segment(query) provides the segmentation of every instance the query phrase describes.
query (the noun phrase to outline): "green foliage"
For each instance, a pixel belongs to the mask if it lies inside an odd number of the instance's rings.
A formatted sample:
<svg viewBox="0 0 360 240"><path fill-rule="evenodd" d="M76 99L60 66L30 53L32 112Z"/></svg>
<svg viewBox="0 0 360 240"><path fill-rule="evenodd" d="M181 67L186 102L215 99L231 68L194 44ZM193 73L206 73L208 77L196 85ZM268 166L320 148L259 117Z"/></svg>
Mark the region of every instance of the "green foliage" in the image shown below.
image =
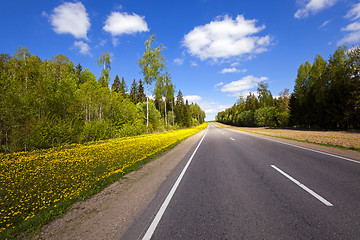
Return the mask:
<svg viewBox="0 0 360 240"><path fill-rule="evenodd" d="M108 51L106 51L102 54L101 54L100 58L97 60L96 61L99 67L103 68L101 75L99 79L99 82L102 87L108 87L110 78L109 76L109 72L111 69L111 59L110 55Z"/></svg>
<svg viewBox="0 0 360 240"><path fill-rule="evenodd" d="M146 96L144 92L143 82L140 78L139 83L139 85L138 86L136 100L137 98L137 103L140 102L145 102L146 100Z"/></svg>
<svg viewBox="0 0 360 240"><path fill-rule="evenodd" d="M100 79L104 76L108 79L108 72L111 68L110 56L108 52L103 53L97 62L104 70L98 82L94 74L79 64L75 68L73 63L65 56L60 54L49 60L42 60L38 57L31 55L28 49L21 47L11 56L7 54L0 54L0 152L30 151L35 149L55 147L70 143L77 143L126 136L136 135L144 133L146 124L146 113L143 109L146 105L143 83L140 79L138 85L135 80L130 89L129 98L126 93L127 89L124 77L121 81L117 76L110 92L109 85ZM172 129L175 124L175 115L173 111L173 86L170 80L170 76L165 74L164 85L168 92L162 93L166 100L163 109L172 110L169 114L160 113L155 107L154 103L150 103L150 131L160 131L165 129ZM172 91L167 89L172 87ZM138 102L141 107L137 106Z"/></svg>
<svg viewBox="0 0 360 240"><path fill-rule="evenodd" d="M137 103L138 89L137 83L135 79L134 79L132 84L130 88L130 90L129 97L132 102L136 104Z"/></svg>
<svg viewBox="0 0 360 240"><path fill-rule="evenodd" d="M262 81L258 86L258 97L254 94L250 92L245 101L243 97L239 97L238 101L231 107L222 112L218 113L216 117L217 121L233 125L251 127L257 126L262 127L283 127L287 126L289 117L289 111L288 107L290 99L289 90L287 89L280 93L278 98L274 98L268 88L268 84Z"/></svg>
<svg viewBox="0 0 360 240"><path fill-rule="evenodd" d="M324 128L335 129L339 128L344 129L354 128L356 129L360 128L360 112L357 104L359 99L360 87L359 64L360 51L358 47L348 50L344 47L339 47L327 62L319 55L317 55L312 65L308 62L299 66L298 73L295 83L294 92L291 97L290 106L290 115L291 125L307 128Z"/></svg>
<svg viewBox="0 0 360 240"><path fill-rule="evenodd" d="M278 98L273 98L267 84L263 82L259 84L258 91L258 97L251 93L247 96L246 100L240 98L234 106L223 111L217 114L217 121L238 126L292 127L334 129L360 129L360 47L355 47L349 50L345 47L339 47L327 62L319 54L315 58L313 64L307 61L299 66L293 93L289 96L289 90L287 89L280 93Z"/></svg>
<svg viewBox="0 0 360 240"><path fill-rule="evenodd" d="M155 40L156 36L152 34L149 38L145 43L146 50L145 51L142 58L138 60L138 64L144 77L144 78L147 88L146 94L147 98L147 104L146 127L148 133L149 117L149 108L148 103L149 89L149 85L151 85L153 81L159 78L160 77L160 73L165 67L165 58L161 55L162 53L163 47L161 43L157 48L156 48L152 50L151 45Z"/></svg>

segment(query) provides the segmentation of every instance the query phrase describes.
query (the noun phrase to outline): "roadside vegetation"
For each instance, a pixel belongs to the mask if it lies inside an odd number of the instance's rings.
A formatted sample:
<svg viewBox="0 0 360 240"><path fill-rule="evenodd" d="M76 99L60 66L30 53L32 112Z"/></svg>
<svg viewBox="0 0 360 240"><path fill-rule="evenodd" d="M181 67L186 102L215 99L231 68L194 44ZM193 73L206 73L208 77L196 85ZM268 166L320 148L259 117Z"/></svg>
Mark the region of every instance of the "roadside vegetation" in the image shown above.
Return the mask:
<svg viewBox="0 0 360 240"><path fill-rule="evenodd" d="M58 215L65 212L74 202L85 199L98 192L132 170L136 169L156 156L194 134L206 128L206 123L193 128L170 131L163 133L149 134L94 142L83 144L73 144L49 149L37 150L30 152L19 152L8 154L0 154L0 239L7 239L14 238L24 231L30 232L38 229Z"/></svg>
<svg viewBox="0 0 360 240"><path fill-rule="evenodd" d="M109 52L104 52L96 62L102 71L99 78L79 64L75 66L69 58L61 54L49 60L43 60L39 57L31 54L27 48L21 47L11 56L7 54L0 54L0 153L10 153L20 151L28 151L61 146L65 144L78 143L137 135L141 134L194 126L204 122L205 114L198 105L185 101L179 89L176 95L175 86L172 82L170 73L166 72L165 60L162 54L162 47L161 43L157 48L150 48L156 38L153 34L145 43L145 51L143 57L138 61L139 69L143 73L144 81L134 79L129 89L124 79L116 75L113 84L109 87L111 66L111 58ZM149 99L149 86L155 82L153 92L154 100Z"/></svg>
<svg viewBox="0 0 360 240"><path fill-rule="evenodd" d="M236 126L249 127L268 127L275 128L293 127L307 129L360 129L360 47L355 47L351 49L344 47L339 47L327 62L318 54L312 64L307 61L299 67L293 93L289 94L289 90L287 89L280 93L278 97L274 97L268 88L268 84L264 82L259 83L257 91L257 95L250 93L244 100L241 96L233 106L217 114L216 119L219 122Z"/></svg>

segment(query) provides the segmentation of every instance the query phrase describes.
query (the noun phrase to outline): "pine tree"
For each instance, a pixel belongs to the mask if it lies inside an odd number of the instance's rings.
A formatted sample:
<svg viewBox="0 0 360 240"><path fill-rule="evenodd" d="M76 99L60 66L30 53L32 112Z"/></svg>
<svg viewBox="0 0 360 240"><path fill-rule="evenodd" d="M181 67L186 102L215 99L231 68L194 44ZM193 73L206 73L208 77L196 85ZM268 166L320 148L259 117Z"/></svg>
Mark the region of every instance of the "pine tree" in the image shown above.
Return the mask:
<svg viewBox="0 0 360 240"><path fill-rule="evenodd" d="M121 90L121 85L120 80L118 76L117 74L112 85L111 89L115 92L120 92Z"/></svg>
<svg viewBox="0 0 360 240"><path fill-rule="evenodd" d="M138 93L138 88L136 80L134 79L130 89L130 93L129 96L131 101L136 104L138 103L137 99Z"/></svg>
<svg viewBox="0 0 360 240"><path fill-rule="evenodd" d="M75 72L78 79L78 84L83 84L84 82L84 80L82 76L82 69L83 71L81 64L79 63L76 67Z"/></svg>
<svg viewBox="0 0 360 240"><path fill-rule="evenodd" d="M141 102L141 103L146 101L146 96L144 92L144 89L142 80L140 78L139 82L137 94L137 102Z"/></svg>
<svg viewBox="0 0 360 240"><path fill-rule="evenodd" d="M179 90L177 95L174 109L175 111L175 122L179 124L180 125L182 125L183 121L184 107L184 101L183 96L181 90Z"/></svg>
<svg viewBox="0 0 360 240"><path fill-rule="evenodd" d="M126 93L128 89L127 88L126 83L123 76L120 84L120 93L122 93L124 97L125 95L126 97Z"/></svg>

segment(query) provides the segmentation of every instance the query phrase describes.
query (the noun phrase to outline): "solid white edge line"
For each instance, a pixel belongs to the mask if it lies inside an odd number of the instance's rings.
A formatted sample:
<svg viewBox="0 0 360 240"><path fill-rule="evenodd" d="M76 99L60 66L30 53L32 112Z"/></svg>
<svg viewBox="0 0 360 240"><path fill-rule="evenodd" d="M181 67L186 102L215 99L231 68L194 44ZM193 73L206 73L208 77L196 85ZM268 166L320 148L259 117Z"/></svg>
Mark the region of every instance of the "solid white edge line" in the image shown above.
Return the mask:
<svg viewBox="0 0 360 240"><path fill-rule="evenodd" d="M314 197L320 201L327 206L333 206L333 204L328 201L313 191L303 184L301 183L297 180L293 178L289 175L274 165L271 165L272 169L273 168L289 179L303 189L309 193Z"/></svg>
<svg viewBox="0 0 360 240"><path fill-rule="evenodd" d="M208 131L208 128L205 133L194 151L184 168L171 189L169 193L164 201L155 217L152 222L147 231L142 239L145 240L150 240L153 234L163 215L173 196L185 173L191 162L194 156Z"/></svg>
<svg viewBox="0 0 360 240"><path fill-rule="evenodd" d="M353 162L359 164L360 164L360 161L355 160L348 158L336 155L321 151L308 148L285 142L280 141L263 137L248 133L234 130L230 129L226 129L228 130L242 134L248 135L251 136L258 138L264 139L266 140L275 142L295 147L306 150L322 154L337 158L339 158L348 161Z"/></svg>

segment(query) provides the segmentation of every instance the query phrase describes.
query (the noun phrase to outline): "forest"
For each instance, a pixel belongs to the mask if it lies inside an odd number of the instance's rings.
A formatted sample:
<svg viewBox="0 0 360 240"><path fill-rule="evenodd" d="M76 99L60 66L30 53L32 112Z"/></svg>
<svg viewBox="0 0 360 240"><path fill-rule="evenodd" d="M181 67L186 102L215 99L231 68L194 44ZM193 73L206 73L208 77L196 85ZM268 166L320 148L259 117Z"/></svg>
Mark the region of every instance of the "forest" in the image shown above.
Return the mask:
<svg viewBox="0 0 360 240"><path fill-rule="evenodd" d="M289 94L289 90L287 89L280 93L278 97L273 97L266 82L258 83L257 94L249 93L245 100L241 96L232 107L218 113L216 117L217 121L231 125L253 127L293 127L309 129L360 129L360 47L356 47L349 49L343 46L338 48L326 62L321 55L317 55L314 60L313 64L307 61L299 66L295 83L293 93Z"/></svg>
<svg viewBox="0 0 360 240"><path fill-rule="evenodd" d="M116 74L113 84L109 87L111 64L110 54L106 52L101 55L97 62L102 71L101 75L98 79L87 68L83 68L80 63L76 65L65 56L60 54L49 60L42 60L39 56L31 55L27 47L21 47L12 55L1 53L0 58L0 152L7 153L60 146L65 144L78 143L114 138L188 127L204 123L205 113L197 104L189 103L184 98L180 89L175 98L175 86L172 82L170 74L166 71L165 60L161 54L162 46L152 49L151 45L156 36L151 36L145 43L146 49L143 56L138 63L144 76L144 80L134 80L128 89L124 78L120 79ZM153 91L154 99L147 98L152 81L156 83Z"/></svg>

